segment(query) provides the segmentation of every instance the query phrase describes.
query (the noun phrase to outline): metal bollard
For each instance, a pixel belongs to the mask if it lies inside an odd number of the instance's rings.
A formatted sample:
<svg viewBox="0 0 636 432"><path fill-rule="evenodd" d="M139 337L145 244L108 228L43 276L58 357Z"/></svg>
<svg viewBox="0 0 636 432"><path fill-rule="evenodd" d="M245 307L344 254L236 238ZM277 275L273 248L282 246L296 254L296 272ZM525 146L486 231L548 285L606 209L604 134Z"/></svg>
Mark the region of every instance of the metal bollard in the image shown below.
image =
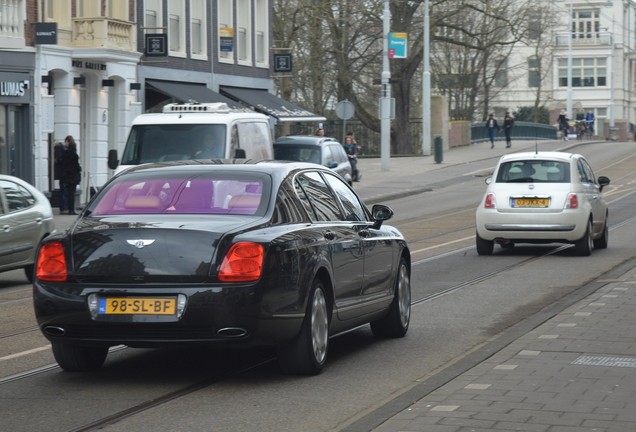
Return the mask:
<svg viewBox="0 0 636 432"><path fill-rule="evenodd" d="M434 159L437 164L441 163L443 159L443 141L441 136L439 135L435 135L434 140Z"/></svg>

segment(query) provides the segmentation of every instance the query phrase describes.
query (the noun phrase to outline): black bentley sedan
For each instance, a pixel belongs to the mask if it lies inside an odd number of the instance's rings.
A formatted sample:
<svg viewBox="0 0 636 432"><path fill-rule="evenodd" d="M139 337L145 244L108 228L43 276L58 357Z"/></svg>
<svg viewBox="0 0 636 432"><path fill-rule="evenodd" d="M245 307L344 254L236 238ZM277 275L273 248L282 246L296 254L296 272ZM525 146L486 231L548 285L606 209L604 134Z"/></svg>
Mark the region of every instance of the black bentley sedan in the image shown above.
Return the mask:
<svg viewBox="0 0 636 432"><path fill-rule="evenodd" d="M66 371L98 370L103 364L110 346L151 347L181 343L212 343L275 346L283 372L308 375L320 373L326 361L330 336L369 322L376 337L402 337L407 333L410 317L410 253L403 235L395 228L382 223L394 214L389 207L375 204L370 212L344 180L329 169L308 163L231 161L187 161L139 166L114 177L97 193L68 231L45 238L38 251L34 289L35 312L40 329L50 341L56 361Z"/></svg>

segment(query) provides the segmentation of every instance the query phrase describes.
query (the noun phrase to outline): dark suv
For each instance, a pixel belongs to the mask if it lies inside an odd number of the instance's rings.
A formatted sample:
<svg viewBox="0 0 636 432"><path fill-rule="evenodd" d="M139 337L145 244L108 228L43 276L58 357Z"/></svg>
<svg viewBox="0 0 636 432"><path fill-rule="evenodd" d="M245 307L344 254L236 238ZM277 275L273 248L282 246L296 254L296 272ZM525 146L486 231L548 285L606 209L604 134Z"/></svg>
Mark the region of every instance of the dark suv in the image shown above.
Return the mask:
<svg viewBox="0 0 636 432"><path fill-rule="evenodd" d="M351 185L352 183L352 169L343 146L334 138L314 136L285 136L277 139L274 143L274 157L278 160L286 160L308 162L319 164L328 167L337 173Z"/></svg>

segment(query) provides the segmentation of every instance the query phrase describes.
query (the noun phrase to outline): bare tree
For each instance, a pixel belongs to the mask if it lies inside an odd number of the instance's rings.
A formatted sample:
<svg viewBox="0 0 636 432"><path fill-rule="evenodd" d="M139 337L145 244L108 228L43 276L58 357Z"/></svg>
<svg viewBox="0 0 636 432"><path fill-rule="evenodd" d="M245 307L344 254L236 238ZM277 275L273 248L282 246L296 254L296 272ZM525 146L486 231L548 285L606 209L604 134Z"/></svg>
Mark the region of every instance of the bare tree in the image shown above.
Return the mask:
<svg viewBox="0 0 636 432"><path fill-rule="evenodd" d="M443 20L438 20L432 50L432 69L436 78L437 89L448 97L451 105L451 117L457 119L473 120L477 117L484 119L490 109L491 101L497 97L500 92L508 86L510 73L515 66L509 64L510 54L515 46L524 36L526 27L525 12L529 2L514 0L477 0L474 1L447 2L439 6L451 10L456 10L455 14L446 14Z"/></svg>
<svg viewBox="0 0 636 432"><path fill-rule="evenodd" d="M379 0L275 0L274 36L276 41L294 49L294 71L286 97L295 93L296 98L320 113L326 113L337 100L348 99L356 108L356 118L372 131L379 131L378 102L381 88L373 83L382 74L383 36L382 15L384 2ZM460 78L462 84L456 88L448 88L455 118L472 118L479 102L487 110L488 101L495 92L497 81L507 66L505 61L510 47L520 40L524 28L522 12L530 0L434 0L430 2L432 52L443 47L448 64L437 66L436 82L441 83L450 78ZM421 100L421 89L413 85L421 84L420 73L423 56L423 1L394 0L390 2L391 31L409 34L409 54L407 59L394 59L390 62L392 95L395 99L396 117L392 127L392 152L397 153L412 153L410 122L411 112L420 110L416 103ZM454 35L434 30L438 28L454 29Z"/></svg>
<svg viewBox="0 0 636 432"><path fill-rule="evenodd" d="M527 11L527 20L528 24L527 31L523 40L526 45L532 50L532 54L528 60L529 87L535 89L535 96L532 108L533 118L533 122L539 122L541 108L551 101L551 95L545 88L545 82L551 78L551 67L554 51L555 30L559 27L560 21L554 3L549 0L539 0L535 6Z"/></svg>

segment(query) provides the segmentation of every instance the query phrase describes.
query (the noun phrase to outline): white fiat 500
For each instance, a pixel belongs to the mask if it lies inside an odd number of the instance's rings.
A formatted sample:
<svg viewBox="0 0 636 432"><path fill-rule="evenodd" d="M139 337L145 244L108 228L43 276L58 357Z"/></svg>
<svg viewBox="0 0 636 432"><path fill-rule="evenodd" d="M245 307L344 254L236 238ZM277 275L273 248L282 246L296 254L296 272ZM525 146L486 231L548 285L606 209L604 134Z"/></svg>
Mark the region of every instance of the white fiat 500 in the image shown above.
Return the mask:
<svg viewBox="0 0 636 432"><path fill-rule="evenodd" d="M479 255L492 255L495 242L505 248L512 247L516 243L573 243L577 255L588 256L593 248L604 249L608 244L608 209L602 193L603 188L610 183L609 178L602 176L596 177L586 159L582 155L560 152L525 152L505 155L501 158L492 176L486 178L487 190L476 211L476 248Z"/></svg>

